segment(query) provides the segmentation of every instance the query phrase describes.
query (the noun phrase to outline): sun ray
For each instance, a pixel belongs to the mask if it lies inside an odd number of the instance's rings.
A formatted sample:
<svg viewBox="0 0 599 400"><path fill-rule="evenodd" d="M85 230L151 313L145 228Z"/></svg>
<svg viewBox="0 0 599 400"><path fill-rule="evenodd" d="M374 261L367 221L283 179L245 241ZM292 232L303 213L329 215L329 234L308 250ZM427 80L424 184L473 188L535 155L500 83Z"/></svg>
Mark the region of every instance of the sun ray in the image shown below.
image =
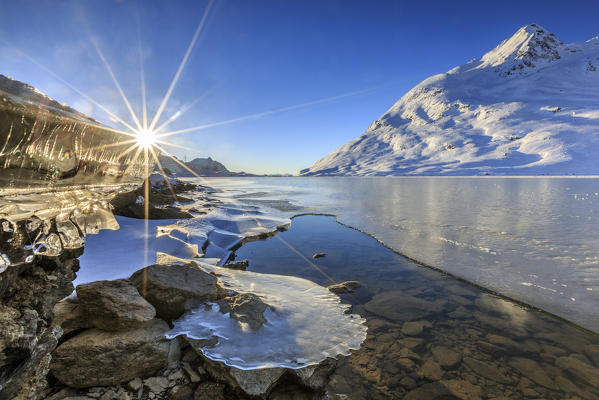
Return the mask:
<svg viewBox="0 0 599 400"><path fill-rule="evenodd" d="M150 146L149 151L156 163L166 183L168 188L172 195L174 200L177 201L178 199L173 187L168 179L163 167L159 160L158 156L157 156L154 151Z"/></svg>
<svg viewBox="0 0 599 400"><path fill-rule="evenodd" d="M307 107L314 105L333 101L344 98L355 96L373 91L378 89L385 85L378 85L378 86L342 94L340 95L324 98L281 108L248 115L231 119L197 126L158 134L156 136L160 138L195 131L206 129L219 126L226 125L251 119L256 119L265 116Z"/></svg>
<svg viewBox="0 0 599 400"><path fill-rule="evenodd" d="M132 151L139 147L135 144L134 144L118 155L116 159L118 160L125 156Z"/></svg>
<svg viewBox="0 0 599 400"><path fill-rule="evenodd" d="M149 130L153 130L157 123L170 97L189 58L197 40L206 20L210 10L215 0L210 0L194 34L186 52L172 81L150 125Z"/></svg>
<svg viewBox="0 0 599 400"><path fill-rule="evenodd" d="M137 143L137 140L135 139L130 139L132 140L128 140L114 143L108 144L103 144L89 148L88 150L96 150L101 148L105 148L116 147L132 143Z"/></svg>
<svg viewBox="0 0 599 400"><path fill-rule="evenodd" d="M159 140L154 140L154 143L158 143L163 145L168 146L174 147L190 151L193 151L199 153L200 151L196 149L185 146Z"/></svg>
<svg viewBox="0 0 599 400"><path fill-rule="evenodd" d="M145 233L144 238L144 266L148 266L148 260L149 226L149 216L150 188L149 169L148 150L146 147L144 150L145 181L144 194L144 214L145 218L144 223L144 229Z"/></svg>
<svg viewBox="0 0 599 400"><path fill-rule="evenodd" d="M186 165L180 161L173 155L160 146L156 144L155 147L159 150L167 155L174 161L189 172L193 174L194 176L198 178L203 179L201 176L191 169Z"/></svg>
<svg viewBox="0 0 599 400"><path fill-rule="evenodd" d="M217 86L215 85L208 90L200 96L187 105L184 106L180 109L171 115L163 124L158 127L154 129L154 132L159 132L171 123L177 119L199 102L209 95L214 89Z"/></svg>
<svg viewBox="0 0 599 400"><path fill-rule="evenodd" d="M140 65L141 94L142 100L142 123L143 129L147 129L147 101L146 96L145 73L143 55L142 43L141 36L141 27L140 18L139 14L136 14L137 31L138 45L138 50Z"/></svg>
<svg viewBox="0 0 599 400"><path fill-rule="evenodd" d="M104 65L111 78L117 89L122 99L130 113L132 117L135 124L139 130L142 130L142 127L137 116L133 110L131 105L116 77L112 69L107 61L96 40L92 35L91 41L97 53Z"/></svg>

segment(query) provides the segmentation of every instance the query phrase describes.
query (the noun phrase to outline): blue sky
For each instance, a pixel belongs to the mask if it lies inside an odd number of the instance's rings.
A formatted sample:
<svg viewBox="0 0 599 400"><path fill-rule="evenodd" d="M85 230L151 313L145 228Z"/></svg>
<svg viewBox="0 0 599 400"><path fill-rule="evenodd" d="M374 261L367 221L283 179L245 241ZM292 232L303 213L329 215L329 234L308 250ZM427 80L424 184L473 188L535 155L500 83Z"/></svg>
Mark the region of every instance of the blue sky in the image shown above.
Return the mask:
<svg viewBox="0 0 599 400"><path fill-rule="evenodd" d="M170 125L167 130L203 125L330 98L336 99L170 137L169 141L191 149L169 148L180 158L212 156L232 170L259 173L296 173L365 131L370 124L412 87L430 75L443 72L485 53L525 24L536 23L555 33L564 42L583 41L599 34L599 1L504 1L500 2L430 1L219 0L214 2L193 51L166 107L162 120L201 97L197 103ZM0 73L31 84L52 97L113 126L108 115L26 57L24 53L127 121L131 120L118 92L94 48L92 38L97 42L136 111L141 115L140 72L137 26L139 21L150 117L157 110L208 4L208 0L186 1L25 1L3 2L3 23L0 27Z"/></svg>

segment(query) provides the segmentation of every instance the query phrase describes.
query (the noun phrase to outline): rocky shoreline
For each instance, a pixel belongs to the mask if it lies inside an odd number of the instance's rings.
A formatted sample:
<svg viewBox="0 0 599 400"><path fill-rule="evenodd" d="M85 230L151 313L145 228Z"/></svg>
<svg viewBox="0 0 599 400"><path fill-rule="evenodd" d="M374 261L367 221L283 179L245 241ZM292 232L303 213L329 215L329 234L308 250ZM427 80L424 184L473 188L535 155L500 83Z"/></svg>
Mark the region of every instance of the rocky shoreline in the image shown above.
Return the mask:
<svg viewBox="0 0 599 400"><path fill-rule="evenodd" d="M210 340L196 340L179 336L169 341L165 336L174 321L186 311L202 303L213 302L220 305L220 311L256 330L266 321L263 314L268 306L257 296L247 293L230 293L219 285L215 276L203 271L198 265L190 263L185 265L153 265L139 270L127 280L99 281L77 286L76 297L72 296L59 302L55 307L55 324L63 329L64 335L52 356L50 371L55 381L45 397L52 400L73 399L192 399L266 398L274 390L282 393L268 398L318 398L322 393L327 377L334 367L334 361L330 359L320 365L300 369L272 368L253 370L242 370L211 360L203 355L201 348L215 344Z"/></svg>
<svg viewBox="0 0 599 400"><path fill-rule="evenodd" d="M0 399L102 399L245 399L259 398L282 399L322 399L328 375L335 369L336 360L328 358L320 364L298 369L284 368L238 369L210 359L202 353L202 347L213 345L216 340L195 340L181 335L170 340L164 335L173 327L173 321L192 308L202 304L214 304L225 314L254 330L259 329L266 320L263 313L270 306L251 293L235 293L220 286L214 273L205 272L196 264L156 264L141 269L127 279L94 282L78 285L75 291L72 283L79 268L79 256L84 252L82 247L55 257L37 256L28 264L9 269L0 275L0 294L3 300L0 312ZM209 188L174 180L169 185L160 179L153 179L151 187L148 206L150 219L175 219L190 218L203 211L192 208L190 199L180 194L193 190L209 194ZM110 202L113 214L142 219L145 214L144 188L140 187L131 191L118 193ZM207 211L219 201L205 197ZM248 266L242 262L239 269Z"/></svg>

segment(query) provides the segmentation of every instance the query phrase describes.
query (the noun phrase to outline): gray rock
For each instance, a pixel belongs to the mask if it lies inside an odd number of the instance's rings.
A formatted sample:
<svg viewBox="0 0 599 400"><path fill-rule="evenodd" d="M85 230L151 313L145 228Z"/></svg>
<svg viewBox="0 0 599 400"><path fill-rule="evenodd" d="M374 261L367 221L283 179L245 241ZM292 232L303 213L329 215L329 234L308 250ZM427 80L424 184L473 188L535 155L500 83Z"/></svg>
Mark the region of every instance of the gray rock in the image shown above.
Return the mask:
<svg viewBox="0 0 599 400"><path fill-rule="evenodd" d="M222 363L211 360L201 355L201 351L198 347L196 350L204 362L204 367L207 371L209 375L217 381L226 383L231 387L235 389L240 390L251 396L267 396L271 390L286 370L283 368L268 368L253 370L242 370L232 367L227 366ZM190 342L192 347L197 344Z"/></svg>
<svg viewBox="0 0 599 400"><path fill-rule="evenodd" d="M136 392L143 387L143 383L141 379L142 378L136 377L127 384L128 388L133 391Z"/></svg>
<svg viewBox="0 0 599 400"><path fill-rule="evenodd" d="M461 353L459 353L448 348L443 346L436 346L431 349L434 359L438 362L440 366L444 368L449 369L456 367L461 361L462 357Z"/></svg>
<svg viewBox="0 0 599 400"><path fill-rule="evenodd" d="M317 365L310 366L294 370L293 369L287 370L292 374L298 377L304 386L316 391L323 391L326 385L329 377L335 370L337 362L335 359L327 358L326 360Z"/></svg>
<svg viewBox="0 0 599 400"><path fill-rule="evenodd" d="M88 329L93 327L93 325L89 319L83 311L83 309L79 304L64 300L63 300L54 305L54 316L53 325L62 327L63 334L68 334L74 331L84 329Z"/></svg>
<svg viewBox="0 0 599 400"><path fill-rule="evenodd" d="M88 330L62 343L53 353L50 368L53 375L64 384L76 388L113 385L129 381L138 376L148 376L155 372L167 363L169 344L164 335L169 328L167 324L161 320L155 319L138 328L127 331L112 332L95 329Z"/></svg>
<svg viewBox="0 0 599 400"><path fill-rule="evenodd" d="M206 382L199 385L196 390L194 394L194 400L224 400L225 398L224 393L225 385L218 383L210 382Z"/></svg>
<svg viewBox="0 0 599 400"><path fill-rule="evenodd" d="M152 392L156 394L160 394L164 392L169 386L169 380L164 377L150 377L143 381L144 386Z"/></svg>
<svg viewBox="0 0 599 400"><path fill-rule="evenodd" d="M327 289L336 294L351 293L355 291L357 289L361 287L361 286L360 282L356 281L346 281L344 282L328 286Z"/></svg>
<svg viewBox="0 0 599 400"><path fill-rule="evenodd" d="M248 293L242 293L231 297L227 297L218 301L221 313L229 313L230 317L244 323L249 325L252 330L257 330L267 321L263 314L268 306L258 296Z"/></svg>
<svg viewBox="0 0 599 400"><path fill-rule="evenodd" d="M179 318L186 310L206 301L214 301L225 297L225 290L218 286L216 277L202 270L194 262L184 265L153 265L142 269L134 273L129 280L138 290L141 295L154 306L159 317L169 321Z"/></svg>
<svg viewBox="0 0 599 400"><path fill-rule="evenodd" d="M184 400L191 399L194 394L192 388L187 385L176 385L167 392L167 398L170 400Z"/></svg>
<svg viewBox="0 0 599 400"><path fill-rule="evenodd" d="M120 331L138 327L153 319L156 313L153 306L147 302L129 282L125 280L115 280L113 281L99 281L78 285L76 289L79 302L83 312L95 327L105 330L112 331Z"/></svg>

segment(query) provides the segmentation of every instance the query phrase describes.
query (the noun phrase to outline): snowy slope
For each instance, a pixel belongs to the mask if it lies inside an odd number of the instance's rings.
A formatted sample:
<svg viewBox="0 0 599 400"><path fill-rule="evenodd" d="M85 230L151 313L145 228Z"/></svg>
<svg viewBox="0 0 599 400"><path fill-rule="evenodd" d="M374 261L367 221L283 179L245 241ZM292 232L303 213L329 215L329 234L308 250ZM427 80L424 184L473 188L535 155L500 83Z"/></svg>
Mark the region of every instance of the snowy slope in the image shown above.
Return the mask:
<svg viewBox="0 0 599 400"><path fill-rule="evenodd" d="M509 175L550 174L599 174L599 36L582 43L564 44L551 33L537 25L533 24L521 28L511 37L483 56L442 74L430 77L412 89L368 128L362 136L346 144L300 173L306 175L469 175L486 174Z"/></svg>

